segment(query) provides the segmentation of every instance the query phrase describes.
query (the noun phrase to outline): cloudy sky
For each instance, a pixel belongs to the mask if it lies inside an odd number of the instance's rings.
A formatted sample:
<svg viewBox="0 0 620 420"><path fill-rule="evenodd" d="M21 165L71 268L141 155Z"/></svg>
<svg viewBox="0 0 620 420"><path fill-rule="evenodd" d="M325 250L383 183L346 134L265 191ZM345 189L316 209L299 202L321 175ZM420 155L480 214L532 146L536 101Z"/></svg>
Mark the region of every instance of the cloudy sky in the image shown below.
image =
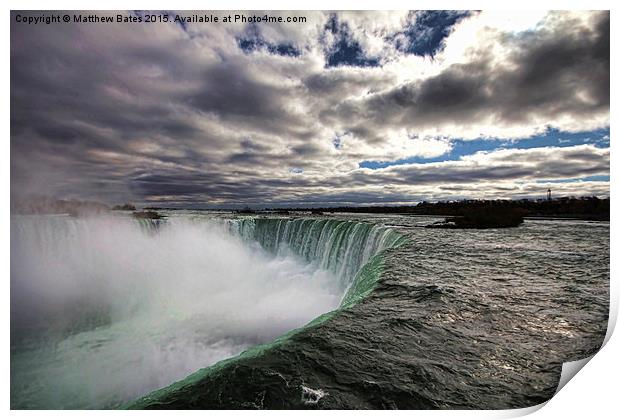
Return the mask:
<svg viewBox="0 0 620 420"><path fill-rule="evenodd" d="M609 12L303 12L266 12L271 16L304 16L307 23L221 23L228 12L218 12L220 23L90 23L27 24L16 21L18 16L41 16L42 12L11 12L11 194L99 200L111 204L130 201L138 204L186 207L289 206L392 204L462 198L540 198L551 188L555 195L609 195ZM124 15L145 16L140 12L118 12Z"/></svg>

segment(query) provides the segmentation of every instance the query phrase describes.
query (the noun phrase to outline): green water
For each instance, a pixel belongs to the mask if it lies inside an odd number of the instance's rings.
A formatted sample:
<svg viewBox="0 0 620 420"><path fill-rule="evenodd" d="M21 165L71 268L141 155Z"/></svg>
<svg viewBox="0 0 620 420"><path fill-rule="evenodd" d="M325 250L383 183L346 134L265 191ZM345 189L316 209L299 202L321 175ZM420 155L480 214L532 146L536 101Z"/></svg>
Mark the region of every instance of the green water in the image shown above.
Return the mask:
<svg viewBox="0 0 620 420"><path fill-rule="evenodd" d="M188 383L228 365L238 358L253 357L284 342L298 331L317 325L333 316L338 306L348 307L370 293L382 269L381 251L400 244L402 236L384 226L348 220L245 218L228 218L170 213L163 223L119 218L94 220L54 217L14 218L13 223L11 389L12 408L115 408L132 399L195 373L182 382ZM47 299L45 306L35 301L40 298Z"/></svg>

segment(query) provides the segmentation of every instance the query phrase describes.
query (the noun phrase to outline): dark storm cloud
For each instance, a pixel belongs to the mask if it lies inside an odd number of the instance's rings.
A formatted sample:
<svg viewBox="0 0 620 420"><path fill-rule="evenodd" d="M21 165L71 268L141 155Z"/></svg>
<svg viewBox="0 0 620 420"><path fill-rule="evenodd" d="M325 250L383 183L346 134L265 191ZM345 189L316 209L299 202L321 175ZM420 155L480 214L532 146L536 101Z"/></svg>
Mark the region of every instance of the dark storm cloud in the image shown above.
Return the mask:
<svg viewBox="0 0 620 420"><path fill-rule="evenodd" d="M311 143L305 143L307 144L302 144L291 148L292 152L298 155L306 156L313 155L318 155L322 153L323 152L323 148Z"/></svg>
<svg viewBox="0 0 620 420"><path fill-rule="evenodd" d="M303 81L305 86L311 94L339 98L354 93L370 93L385 89L394 83L394 78L381 74L358 71L349 69L346 71L336 68L320 73L316 73L309 76Z"/></svg>
<svg viewBox="0 0 620 420"><path fill-rule="evenodd" d="M308 181L296 181L284 179L254 179L250 177L241 180L238 174L223 175L216 172L210 173L203 172L199 173L192 173L171 170L154 173L133 173L129 184L135 193L146 198L150 202L156 202L163 198L174 196L184 196L186 200L191 198L197 202L216 202L224 200L233 202L237 200L259 201L268 202L274 200L273 189L293 190L305 187Z"/></svg>
<svg viewBox="0 0 620 420"><path fill-rule="evenodd" d="M479 153L465 160L425 164L415 164L401 165L377 171L357 170L346 176L323 183L316 179L303 187L309 188L308 194L297 188L288 188L284 184L278 199L265 198L264 203L272 203L293 207L301 205L323 206L354 205L361 202L372 204L394 204L433 199L452 199L478 197L490 197L516 198L540 195L550 186L560 195L573 195L576 188L585 188L592 194L607 195L607 185L603 182L546 183L543 187L534 180L540 177L561 173L562 177L576 179L609 172L609 151L589 146L579 146L566 151L555 148L543 148L527 150L510 150L494 152L489 154ZM311 191L318 186L324 187L319 194ZM416 186L414 190L404 190L400 187ZM512 183L517 178L521 184Z"/></svg>
<svg viewBox="0 0 620 420"><path fill-rule="evenodd" d="M241 87L246 93L235 96L234 85L244 73L222 64L192 62L182 49L174 49L177 39L158 45L114 45L114 34L102 30L93 35L93 27L67 25L61 30L52 26L35 27L12 26L11 75L12 179L31 180L21 188L46 193L61 189L79 195L89 188L88 177L93 176L107 182L110 189L119 177L127 184L126 171L140 167L153 167L175 164L196 168L214 160L224 139L198 127L193 112L184 106L198 98L202 107L215 110L219 117L226 117L228 113L249 115L248 103L255 108L254 117L263 117L259 110L275 110L265 106L276 92L248 82ZM183 84L192 79L193 72L202 73L211 84L203 85L203 90L183 90ZM209 145L210 153L198 153L196 145ZM210 108L209 99L220 102L218 108ZM221 95L222 88L229 88L230 95ZM226 79L226 71L232 72L232 79ZM129 188L126 184L120 194L126 194ZM103 192L96 190L89 193L97 195ZM119 33L126 29L119 25ZM143 144L136 149L136 142ZM201 79L195 78L197 85Z"/></svg>
<svg viewBox="0 0 620 420"><path fill-rule="evenodd" d="M467 158L458 161L427 164L416 164L395 166L382 171L378 175L385 182L391 179L390 184L396 184L401 183L405 184L464 183L521 179L543 179L553 177L553 174L558 174L560 178L576 178L609 172L609 150L597 148L593 146L586 145L567 148L542 148L522 150L507 149L489 153L477 153ZM360 185L364 183L370 171L366 170L362 172L356 172L354 179Z"/></svg>
<svg viewBox="0 0 620 420"><path fill-rule="evenodd" d="M511 190L520 195L525 189L518 182L609 174L607 149L565 147L562 152L543 149L533 152L517 150L425 165L401 165L375 171L357 168L363 160L396 160L411 156L439 156L451 146L441 136L457 137L469 127L487 134L484 127L511 126L532 130L540 123L586 125L595 117L609 115L609 13L595 13L590 25L560 16L526 33L495 32L486 37L500 43L507 58L500 63L482 46L457 63L442 65L440 58L430 64L396 49L389 35L405 31L408 24L401 13L368 14L313 13L310 26L249 26L149 25L18 25L11 19L11 191L74 198L100 199L111 204L132 200L145 203L225 206L229 203L391 202L475 192L478 183L496 183L490 194ZM440 57L459 23L435 29L444 35L435 50ZM440 138L422 142L426 128L438 129ZM432 66L415 77L408 76L419 65ZM586 185L600 192L604 183Z"/></svg>
<svg viewBox="0 0 620 420"><path fill-rule="evenodd" d="M141 73L129 64L135 60L132 47L115 49L114 56L111 49L94 48L83 39L82 29L69 24L66 31L54 30L53 26L35 29L22 27L13 29L11 55L11 126L20 132L32 130L48 139L53 132L58 136L63 133L72 139L78 139L83 146L99 146L109 148L123 148L124 139L153 133L172 134L186 138L196 133L195 129L184 122L165 102L149 101L153 91L145 79L131 79ZM19 146L29 147L30 137L15 143ZM124 95L140 99L126 102ZM163 63L166 57L162 50L160 58Z"/></svg>
<svg viewBox="0 0 620 420"><path fill-rule="evenodd" d="M207 70L203 76L204 83L197 94L188 98L189 104L203 111L225 116L234 116L264 118L269 118L285 112L284 91L275 86L270 86L253 79L246 69L236 64L224 62Z"/></svg>

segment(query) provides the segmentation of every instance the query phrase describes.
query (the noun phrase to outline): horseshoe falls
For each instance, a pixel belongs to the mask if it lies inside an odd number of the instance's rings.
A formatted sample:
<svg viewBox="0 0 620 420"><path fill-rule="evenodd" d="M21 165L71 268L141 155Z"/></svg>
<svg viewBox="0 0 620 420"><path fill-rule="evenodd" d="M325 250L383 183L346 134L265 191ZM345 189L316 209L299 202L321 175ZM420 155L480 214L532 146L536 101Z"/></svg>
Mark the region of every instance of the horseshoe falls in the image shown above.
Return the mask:
<svg viewBox="0 0 620 420"><path fill-rule="evenodd" d="M64 216L13 216L11 222L11 402L12 408L111 408L182 379L199 369L235 355L256 345L268 343L280 336L367 293L372 283L362 279L354 281L361 268L384 249L394 246L403 238L391 229L355 221L262 219L219 219L207 217L170 217L162 223L119 217L80 219Z"/></svg>
<svg viewBox="0 0 620 420"><path fill-rule="evenodd" d="M122 213L94 218L59 216L11 216L11 408L250 409L353 409L376 408L423 409L490 409L519 408L539 404L554 395L563 362L589 357L599 349L606 332L609 307L609 223L568 220L526 220L520 228L472 230L423 228L439 218L398 215L253 215L192 211L165 211L163 220L136 220Z"/></svg>
<svg viewBox="0 0 620 420"><path fill-rule="evenodd" d="M379 225L351 221L316 219L279 219L247 218L230 221L231 230L247 241L256 241L265 249L276 254L291 253L302 258L309 264L316 263L320 267L333 273L339 289L348 291L349 286L354 286L343 298L343 304L348 304L353 300L359 298L364 281L369 279L362 276L354 282L355 276L370 259L384 249L394 247L404 242L404 237L391 229L387 229Z"/></svg>

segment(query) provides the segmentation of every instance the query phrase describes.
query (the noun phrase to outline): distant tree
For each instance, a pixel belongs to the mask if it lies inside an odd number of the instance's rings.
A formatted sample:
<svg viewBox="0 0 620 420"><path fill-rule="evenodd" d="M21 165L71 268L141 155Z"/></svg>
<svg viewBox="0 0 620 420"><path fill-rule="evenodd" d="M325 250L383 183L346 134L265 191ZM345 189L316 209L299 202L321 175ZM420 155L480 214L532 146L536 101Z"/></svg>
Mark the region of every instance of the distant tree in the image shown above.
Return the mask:
<svg viewBox="0 0 620 420"><path fill-rule="evenodd" d="M134 205L128 203L121 205L117 205L112 208L112 210L118 210L131 211L135 211L136 209L136 207Z"/></svg>

